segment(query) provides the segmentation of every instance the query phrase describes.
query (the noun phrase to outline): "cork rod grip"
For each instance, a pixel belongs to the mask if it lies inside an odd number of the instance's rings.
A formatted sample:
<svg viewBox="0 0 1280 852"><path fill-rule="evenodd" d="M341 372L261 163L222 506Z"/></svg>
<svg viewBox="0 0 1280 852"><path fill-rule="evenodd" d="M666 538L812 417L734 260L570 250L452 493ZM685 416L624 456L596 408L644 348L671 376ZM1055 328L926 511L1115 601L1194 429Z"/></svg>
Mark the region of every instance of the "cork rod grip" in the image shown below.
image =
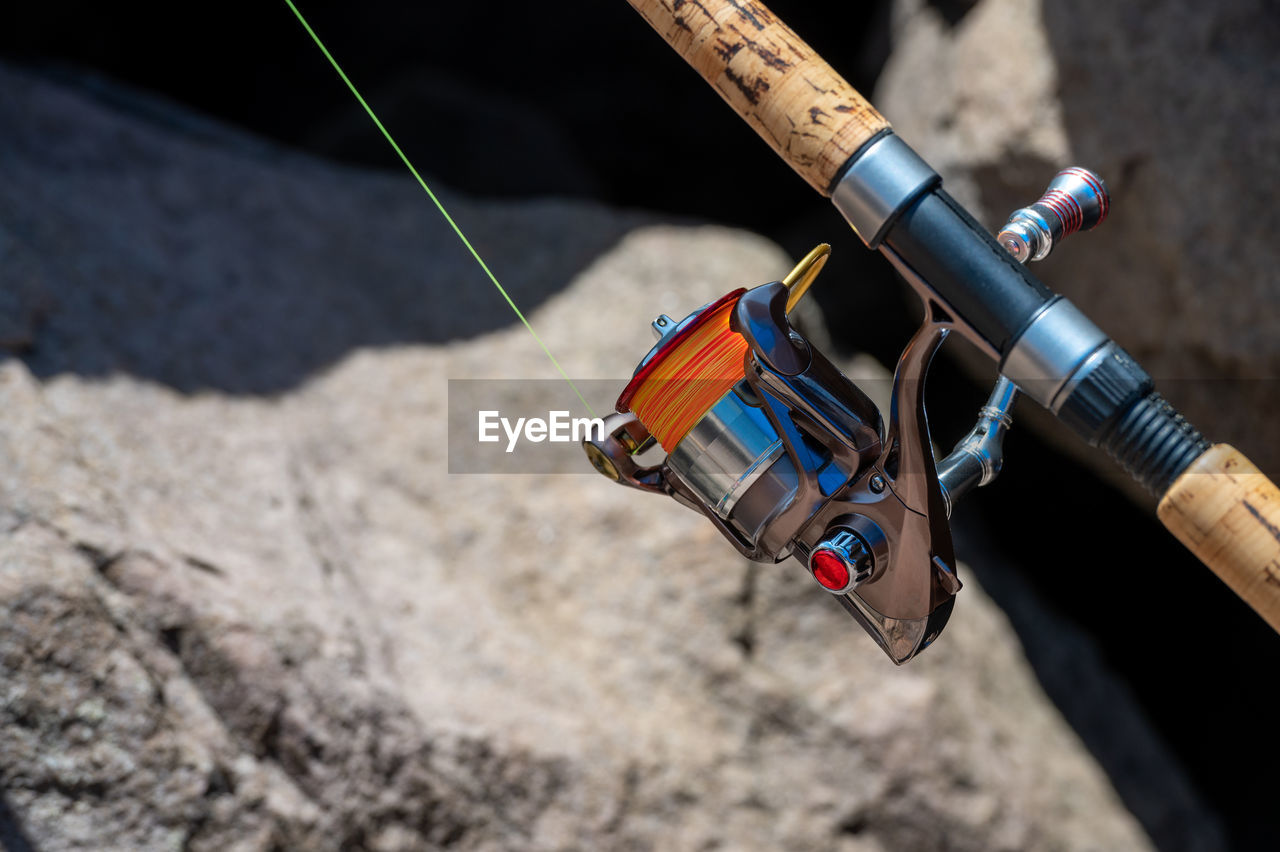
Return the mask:
<svg viewBox="0 0 1280 852"><path fill-rule="evenodd" d="M1217 444L1204 453L1173 484L1158 505L1158 515L1165 526L1275 629L1280 632L1280 490L1241 453L1227 444Z"/></svg>
<svg viewBox="0 0 1280 852"><path fill-rule="evenodd" d="M875 109L789 28L760 3L743 0L627 0L765 140L787 162L822 195L829 195L841 168L855 151L889 124Z"/></svg>

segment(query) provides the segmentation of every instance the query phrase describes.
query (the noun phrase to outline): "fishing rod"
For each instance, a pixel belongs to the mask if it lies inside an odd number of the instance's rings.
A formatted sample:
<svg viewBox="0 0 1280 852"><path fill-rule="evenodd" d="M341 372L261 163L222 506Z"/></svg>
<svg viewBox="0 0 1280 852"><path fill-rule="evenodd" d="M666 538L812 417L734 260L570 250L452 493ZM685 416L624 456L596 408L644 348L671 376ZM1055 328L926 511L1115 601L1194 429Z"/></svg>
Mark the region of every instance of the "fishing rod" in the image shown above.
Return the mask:
<svg viewBox="0 0 1280 852"><path fill-rule="evenodd" d="M742 0L627 0L651 25L796 172L831 202L868 248L881 252L920 298L925 317L897 362L888 417L791 325L788 315L822 268L830 248L819 245L781 281L737 290L676 320L664 314L651 323L658 340L640 362L600 437L583 443L594 468L622 485L666 495L703 514L743 556L767 563L797 558L898 665L914 657L940 635L960 587L948 518L957 500L996 477L1013 405L1023 394L1044 407L1090 445L1100 447L1159 500L1157 513L1165 527L1280 632L1280 490L1239 451L1225 444L1211 444L1162 397L1143 368L1080 310L1030 274L1025 265L1043 258L1067 236L1102 223L1111 203L1102 178L1081 167L1060 171L1039 200L1016 211L994 238L943 189L940 176L894 132L886 119L764 5ZM951 332L966 338L998 366L999 378L972 431L942 460L934 457L924 402L924 383L933 354Z"/></svg>

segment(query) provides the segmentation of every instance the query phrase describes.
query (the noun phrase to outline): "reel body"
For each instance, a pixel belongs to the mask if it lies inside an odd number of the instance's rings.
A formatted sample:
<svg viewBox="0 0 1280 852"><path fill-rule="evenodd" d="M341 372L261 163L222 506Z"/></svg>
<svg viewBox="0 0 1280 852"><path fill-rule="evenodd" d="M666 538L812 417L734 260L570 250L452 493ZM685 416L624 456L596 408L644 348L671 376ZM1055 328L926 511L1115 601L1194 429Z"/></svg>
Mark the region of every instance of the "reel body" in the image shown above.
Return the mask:
<svg viewBox="0 0 1280 852"><path fill-rule="evenodd" d="M668 495L705 515L742 555L757 561L778 562L792 556L807 565L822 587L833 594L897 664L908 660L935 639L948 618L958 588L945 505L934 465L923 408L923 375L946 330L929 321L909 346L895 376L893 403L887 427L875 404L787 322L789 287L778 281L747 291L736 291L675 323L663 316L653 324L662 336L618 400L619 413L607 417L604 440L583 442L596 468L622 484ZM738 341L742 354L736 374L709 376L696 370L715 358L716 344L698 346L697 336L723 312L728 316L725 334ZM646 384L662 384L668 406L692 405L692 409L655 411L644 403ZM658 465L640 466L634 459L660 437L667 456ZM689 428L653 432L645 421L665 424L692 419ZM661 371L670 366L695 368L681 383L680 369Z"/></svg>
<svg viewBox="0 0 1280 852"><path fill-rule="evenodd" d="M887 245L881 250L925 304L924 320L898 359L887 421L867 396L788 323L788 314L824 265L830 246L819 245L781 281L730 293L678 322L663 314L652 325L660 337L624 390L600 440L583 441L588 456L599 472L624 485L667 495L705 515L743 556L766 563L796 557L865 629L895 663L906 662L930 644L946 624L959 588L948 517L962 495L995 479L1002 465L1002 442L1019 389L1001 375L971 432L935 464L924 402L924 381L932 358L948 334L955 329L981 347L984 341L970 326L954 321L940 293ZM1016 212L996 239L1021 264L1041 258L1070 233L1091 228L1104 219L1110 203L1101 178L1083 168L1060 171L1041 200ZM660 463L643 466L637 458L656 442L668 453Z"/></svg>

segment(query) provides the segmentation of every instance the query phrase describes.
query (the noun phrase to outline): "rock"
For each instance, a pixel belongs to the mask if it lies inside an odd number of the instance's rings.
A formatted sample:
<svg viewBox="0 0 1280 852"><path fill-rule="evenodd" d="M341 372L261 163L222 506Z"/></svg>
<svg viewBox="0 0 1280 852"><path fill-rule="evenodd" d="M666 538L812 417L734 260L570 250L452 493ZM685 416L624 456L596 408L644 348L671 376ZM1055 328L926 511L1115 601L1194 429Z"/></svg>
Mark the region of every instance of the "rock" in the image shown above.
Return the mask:
<svg viewBox="0 0 1280 852"><path fill-rule="evenodd" d="M642 849L1063 850L1151 848L1146 836L1035 682L1007 621L971 578L942 641L900 670L795 565L760 567L738 559L701 518L671 502L619 488L592 474L451 473L449 380L562 381L408 178L341 169L126 119L69 92L6 69L0 72L1 167L0 234L48 312L16 315L31 340L0 372L0 645L0 835L45 850L96 848ZM762 238L712 227L673 227L583 203L474 204L449 195L446 201L571 376L588 378L592 406L603 410L649 342L649 317L686 311L734 286L778 278L790 263ZM1209 831L1193 800L1182 813L1189 833Z"/></svg>
<svg viewBox="0 0 1280 852"><path fill-rule="evenodd" d="M1112 194L1111 216L1099 229L1072 239L1036 268L1036 273L1080 307L1139 360L1156 379L1158 389L1212 440L1233 443L1274 477L1280 474L1280 447L1260 425L1280 417L1280 271L1272 231L1274 153L1280 145L1280 98L1276 98L1280 18L1261 0L1207 4L1183 0L1107 4L1084 13L1061 4L997 0L958 4L900 0L895 8L895 46L873 99L899 132L942 173L948 189L994 230L1011 211L1036 199L1057 169L1078 163L1102 174Z"/></svg>

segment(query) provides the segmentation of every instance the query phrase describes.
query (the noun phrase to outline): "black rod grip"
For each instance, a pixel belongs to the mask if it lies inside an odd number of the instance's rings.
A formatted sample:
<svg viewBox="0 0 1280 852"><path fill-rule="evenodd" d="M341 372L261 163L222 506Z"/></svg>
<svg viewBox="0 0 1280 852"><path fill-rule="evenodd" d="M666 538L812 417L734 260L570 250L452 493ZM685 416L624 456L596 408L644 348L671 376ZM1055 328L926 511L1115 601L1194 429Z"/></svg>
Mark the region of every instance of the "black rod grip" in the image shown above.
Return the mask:
<svg viewBox="0 0 1280 852"><path fill-rule="evenodd" d="M1041 308L1054 294L1016 261L958 204L942 189L927 193L900 215L889 230L884 243L907 262L951 307L957 316L1003 356L1010 344Z"/></svg>

